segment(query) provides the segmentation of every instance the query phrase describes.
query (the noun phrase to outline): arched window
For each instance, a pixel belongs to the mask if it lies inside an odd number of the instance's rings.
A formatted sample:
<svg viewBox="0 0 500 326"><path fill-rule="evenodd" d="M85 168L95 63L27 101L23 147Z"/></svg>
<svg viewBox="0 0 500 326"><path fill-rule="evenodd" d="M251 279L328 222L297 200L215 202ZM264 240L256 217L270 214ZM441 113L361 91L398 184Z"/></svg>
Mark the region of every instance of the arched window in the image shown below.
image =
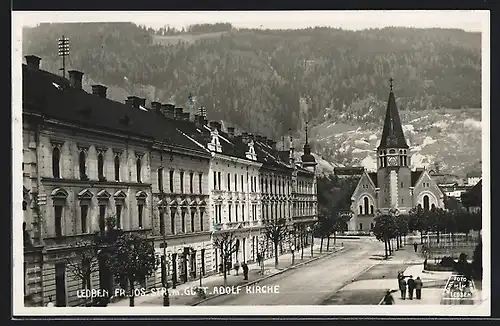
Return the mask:
<svg viewBox="0 0 500 326"><path fill-rule="evenodd" d="M374 213L374 206L372 205L370 205L370 214L373 215Z"/></svg>
<svg viewBox="0 0 500 326"><path fill-rule="evenodd" d="M431 210L434 210L436 207L434 203L431 205Z"/></svg>
<svg viewBox="0 0 500 326"><path fill-rule="evenodd" d="M56 178L60 178L60 151L58 147L57 146L53 148L52 159L52 165L53 177Z"/></svg>
<svg viewBox="0 0 500 326"><path fill-rule="evenodd" d="M85 180L87 179L86 170L86 154L84 150L81 150L79 156L79 166L80 178L81 180Z"/></svg>
<svg viewBox="0 0 500 326"><path fill-rule="evenodd" d="M429 198L426 194L423 198L423 206L424 210L427 210L425 211L429 210Z"/></svg>
<svg viewBox="0 0 500 326"><path fill-rule="evenodd" d="M368 214L369 210L369 202L367 197L365 197L364 200L364 210L365 214Z"/></svg>
<svg viewBox="0 0 500 326"><path fill-rule="evenodd" d="M98 179L100 180L104 180L104 157L102 153L99 153L98 156Z"/></svg>
<svg viewBox="0 0 500 326"><path fill-rule="evenodd" d="M363 214L362 205L360 205L359 208L359 215L362 215Z"/></svg>
<svg viewBox="0 0 500 326"><path fill-rule="evenodd" d="M117 154L114 159L114 167L115 181L120 181L120 158Z"/></svg>
<svg viewBox="0 0 500 326"><path fill-rule="evenodd" d="M137 182L139 182L140 184L141 180L141 172L142 162L140 157L138 157L136 161L136 164Z"/></svg>

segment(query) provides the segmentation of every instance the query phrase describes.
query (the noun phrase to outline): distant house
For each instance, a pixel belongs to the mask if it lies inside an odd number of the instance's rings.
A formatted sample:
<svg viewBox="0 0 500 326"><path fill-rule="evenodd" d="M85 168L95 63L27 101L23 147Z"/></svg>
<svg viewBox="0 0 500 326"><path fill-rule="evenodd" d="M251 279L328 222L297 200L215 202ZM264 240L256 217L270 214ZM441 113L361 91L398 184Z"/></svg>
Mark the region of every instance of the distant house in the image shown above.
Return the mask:
<svg viewBox="0 0 500 326"><path fill-rule="evenodd" d="M477 184L481 179L482 177L481 172L476 171L472 171L472 172L467 173L466 177L467 179L467 183L469 186L473 186Z"/></svg>
<svg viewBox="0 0 500 326"><path fill-rule="evenodd" d="M467 208L469 212L481 212L482 208L482 180L480 180L477 184L468 191L463 194L462 194L461 198L462 200L462 204Z"/></svg>

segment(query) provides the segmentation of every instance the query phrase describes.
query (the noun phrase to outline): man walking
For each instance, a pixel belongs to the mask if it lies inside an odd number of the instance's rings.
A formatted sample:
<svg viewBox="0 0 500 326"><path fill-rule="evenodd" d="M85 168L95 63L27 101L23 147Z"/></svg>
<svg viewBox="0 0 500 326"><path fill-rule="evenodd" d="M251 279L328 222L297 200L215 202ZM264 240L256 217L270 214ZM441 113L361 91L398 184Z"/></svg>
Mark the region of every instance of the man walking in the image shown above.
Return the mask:
<svg viewBox="0 0 500 326"><path fill-rule="evenodd" d="M415 280L414 280L412 275L410 275L408 280L407 282L408 288L408 292L409 300L412 300L413 298L413 292L415 288Z"/></svg>
<svg viewBox="0 0 500 326"><path fill-rule="evenodd" d="M399 287L401 294L401 299L405 300L406 298L406 290L407 284L404 278L401 278L399 281Z"/></svg>
<svg viewBox="0 0 500 326"><path fill-rule="evenodd" d="M423 283L419 276L417 277L415 281L415 285L416 299L419 300L421 299L421 292L423 285Z"/></svg>
<svg viewBox="0 0 500 326"><path fill-rule="evenodd" d="M418 248L418 244L415 242L414 241L413 245L415 253L417 253Z"/></svg>
<svg viewBox="0 0 500 326"><path fill-rule="evenodd" d="M243 272L244 278L244 280L248 280L248 273L249 269L247 264L245 263L247 262L243 262L242 265Z"/></svg>

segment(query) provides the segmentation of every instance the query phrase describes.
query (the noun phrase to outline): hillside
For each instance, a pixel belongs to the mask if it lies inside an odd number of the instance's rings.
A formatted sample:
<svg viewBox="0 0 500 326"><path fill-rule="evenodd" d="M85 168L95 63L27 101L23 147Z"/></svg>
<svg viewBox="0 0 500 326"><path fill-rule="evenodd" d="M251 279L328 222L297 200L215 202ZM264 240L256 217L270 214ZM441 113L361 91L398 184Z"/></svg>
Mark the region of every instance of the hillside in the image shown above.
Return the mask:
<svg viewBox="0 0 500 326"><path fill-rule="evenodd" d="M57 40L62 34L70 38L71 55L67 67L85 72L84 81L86 89L95 82L109 86L108 95L121 102L129 95L145 97L150 101L170 102L194 111L188 104L188 93L195 95L197 106L206 106L209 119L221 120L236 127L278 139L290 129L298 138L306 120L310 120L317 138L312 145L318 156L336 164L369 163L365 155L366 146L361 141L379 132L388 91L388 76L394 77L396 98L401 111L411 116L405 123L418 118L433 124L447 119L440 112L449 112L454 132L449 134L445 131L432 135L433 144L423 143L425 128L419 127L413 131L414 144L423 148L422 154L429 161L436 161L443 151L443 164L450 169L463 169L461 165L474 164L480 150L480 130L471 129L462 123L468 119L480 121L476 110L466 110L481 107L481 71L480 34L457 30L392 28L351 31L328 28L314 28L299 30L262 30L234 29L229 24L197 25L184 32L168 29L153 30L126 23L80 23L76 24L44 24L23 30L23 53L42 56L42 68L57 73L61 65L57 53ZM455 155L453 148L463 150L465 154ZM453 137L466 138L463 143Z"/></svg>

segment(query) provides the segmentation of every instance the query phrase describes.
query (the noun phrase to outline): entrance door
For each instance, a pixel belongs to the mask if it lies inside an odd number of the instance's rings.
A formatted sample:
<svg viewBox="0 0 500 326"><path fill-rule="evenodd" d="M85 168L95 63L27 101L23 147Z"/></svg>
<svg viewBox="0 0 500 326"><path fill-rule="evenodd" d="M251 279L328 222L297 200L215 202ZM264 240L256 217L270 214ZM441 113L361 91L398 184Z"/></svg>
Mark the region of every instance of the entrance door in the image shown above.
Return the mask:
<svg viewBox="0 0 500 326"><path fill-rule="evenodd" d="M59 307L63 307L67 305L66 298L66 290L65 269L66 267L64 262L63 262L56 263L55 268L56 295L55 306Z"/></svg>

